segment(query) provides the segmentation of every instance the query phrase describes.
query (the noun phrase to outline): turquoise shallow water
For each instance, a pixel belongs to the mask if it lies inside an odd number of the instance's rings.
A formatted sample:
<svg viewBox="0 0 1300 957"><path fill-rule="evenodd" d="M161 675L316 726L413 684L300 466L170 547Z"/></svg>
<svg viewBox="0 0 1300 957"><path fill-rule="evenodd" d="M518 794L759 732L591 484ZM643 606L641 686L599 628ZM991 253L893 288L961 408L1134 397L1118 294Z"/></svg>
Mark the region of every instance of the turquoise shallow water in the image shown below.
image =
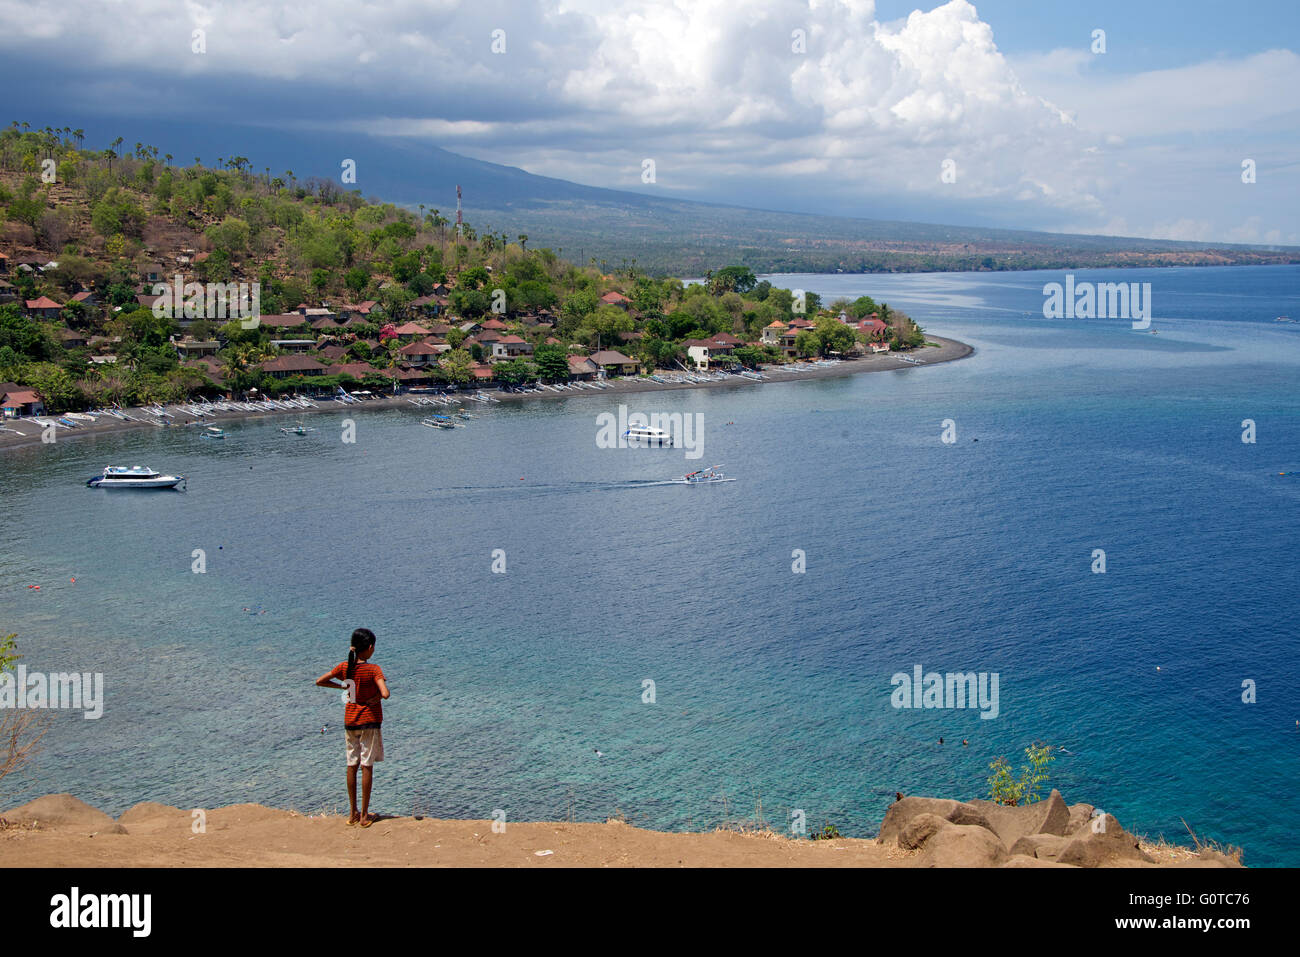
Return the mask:
<svg viewBox="0 0 1300 957"><path fill-rule="evenodd" d="M340 703L311 682L344 656L352 627L371 626L395 695L386 708L387 760L376 779L379 810L447 816L601 819L618 811L645 827L698 828L756 812L783 828L793 808L852 835L871 835L896 791L984 797L988 760L1042 738L1061 746L1051 777L1069 800L1097 803L1137 832L1183 837L1182 817L1202 834L1246 847L1248 864L1300 864L1289 835L1300 772L1297 537L1300 471L1300 326L1272 323L1277 314L1300 318L1300 269L1272 268L1077 273L1079 278L1153 281L1157 337L1118 321L1041 319L1042 285L1060 274L786 278L829 296L867 292L906 309L930 330L975 344L973 358L936 367L818 381L623 397L632 411L701 414L704 456L688 461L680 451L597 448L598 417L621 399L594 395L491 410L455 433L420 428L418 411L356 412L357 443L340 442L343 411L315 417L310 437L284 437L275 421L232 426L226 443L147 431L6 452L0 458L6 505L0 523L0 606L32 669L103 671L108 701L100 721L59 713L39 761L0 802L65 790L116 813L145 798L192 808L252 800L307 810L344 805ZM998 672L1001 713L891 708L893 673L925 670ZM112 494L81 486L107 463L139 463L192 476L187 494ZM652 483L715 462L740 480L702 489ZM1106 549L1107 574L1091 574L1093 548ZM1242 680L1257 682L1258 703L1241 703ZM1257 443L1241 443L1242 419L1257 422ZM958 442L940 442L943 419L955 420ZM193 549L206 550L207 573L192 574ZM505 550L506 574L491 573L493 550ZM806 552L806 574L791 573L793 550ZM641 701L645 678L655 681L656 704Z"/></svg>

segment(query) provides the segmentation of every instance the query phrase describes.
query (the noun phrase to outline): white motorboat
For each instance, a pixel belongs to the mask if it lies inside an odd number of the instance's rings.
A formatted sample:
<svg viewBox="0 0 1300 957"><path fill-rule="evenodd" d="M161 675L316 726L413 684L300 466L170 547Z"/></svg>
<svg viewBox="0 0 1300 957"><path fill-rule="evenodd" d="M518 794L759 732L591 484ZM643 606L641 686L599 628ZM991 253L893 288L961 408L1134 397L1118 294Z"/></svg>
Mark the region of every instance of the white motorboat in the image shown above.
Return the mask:
<svg viewBox="0 0 1300 957"><path fill-rule="evenodd" d="M155 489L174 488L186 481L184 476L166 475L146 467L137 465L132 467L116 466L106 467L102 475L90 478L86 484L91 487L102 488L135 489Z"/></svg>
<svg viewBox="0 0 1300 957"><path fill-rule="evenodd" d="M665 430L645 425L632 425L623 433L628 442L643 442L649 445L672 446L672 438L671 433Z"/></svg>

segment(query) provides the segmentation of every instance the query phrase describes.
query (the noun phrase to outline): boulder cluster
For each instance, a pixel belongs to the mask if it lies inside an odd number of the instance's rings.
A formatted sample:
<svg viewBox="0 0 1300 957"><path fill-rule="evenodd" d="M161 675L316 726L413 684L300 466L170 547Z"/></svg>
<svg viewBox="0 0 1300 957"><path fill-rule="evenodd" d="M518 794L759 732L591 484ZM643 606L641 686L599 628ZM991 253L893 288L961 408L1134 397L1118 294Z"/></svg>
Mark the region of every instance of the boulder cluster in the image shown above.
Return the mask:
<svg viewBox="0 0 1300 957"><path fill-rule="evenodd" d="M920 863L936 867L1135 867L1156 865L1154 859L1144 851L1138 838L1123 829L1116 819L1087 804L1066 805L1057 789L1045 800L1020 806L1006 806L986 800L959 801L948 799L900 796L886 814L876 841L920 853ZM1229 858L1211 850L1203 850L1186 866L1241 866Z"/></svg>

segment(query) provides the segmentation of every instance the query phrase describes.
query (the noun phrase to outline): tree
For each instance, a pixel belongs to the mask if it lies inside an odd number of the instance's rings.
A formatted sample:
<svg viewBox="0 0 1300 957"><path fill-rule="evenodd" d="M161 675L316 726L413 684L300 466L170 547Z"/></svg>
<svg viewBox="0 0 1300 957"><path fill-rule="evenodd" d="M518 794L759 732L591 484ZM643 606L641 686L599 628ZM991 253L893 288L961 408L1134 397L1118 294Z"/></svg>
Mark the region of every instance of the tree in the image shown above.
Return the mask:
<svg viewBox="0 0 1300 957"><path fill-rule="evenodd" d="M862 296L846 307L845 311L851 316L858 319L863 319L876 312L880 309L871 297L867 296Z"/></svg>
<svg viewBox="0 0 1300 957"><path fill-rule="evenodd" d="M48 712L27 708L2 708L0 712L0 781L25 766L39 749L39 742L49 728ZM16 675L5 675L21 656L16 649L16 634L9 634L0 640L0 677L9 682L16 682Z"/></svg>
<svg viewBox="0 0 1300 957"><path fill-rule="evenodd" d="M854 330L848 326L831 317L820 317L815 324L815 333L820 346L819 351L823 354L834 352L843 354L851 350L856 340Z"/></svg>
<svg viewBox="0 0 1300 957"><path fill-rule="evenodd" d="M534 356L534 361L542 378L549 380L555 380L568 379L570 374L567 358L567 352L562 346L546 344L537 347Z"/></svg>
<svg viewBox="0 0 1300 957"><path fill-rule="evenodd" d="M458 385L467 383L474 378L472 369L473 360L469 353L462 349L455 349L442 355L439 362L439 367L444 377L450 382Z"/></svg>
<svg viewBox="0 0 1300 957"><path fill-rule="evenodd" d="M729 291L734 291L741 294L751 291L757 283L757 279L753 272L748 267L736 265L723 268L713 275L709 284L710 292L716 295Z"/></svg>
<svg viewBox="0 0 1300 957"><path fill-rule="evenodd" d="M533 363L521 357L517 357L494 365L494 371L497 379L507 384L516 385L536 377L538 370Z"/></svg>

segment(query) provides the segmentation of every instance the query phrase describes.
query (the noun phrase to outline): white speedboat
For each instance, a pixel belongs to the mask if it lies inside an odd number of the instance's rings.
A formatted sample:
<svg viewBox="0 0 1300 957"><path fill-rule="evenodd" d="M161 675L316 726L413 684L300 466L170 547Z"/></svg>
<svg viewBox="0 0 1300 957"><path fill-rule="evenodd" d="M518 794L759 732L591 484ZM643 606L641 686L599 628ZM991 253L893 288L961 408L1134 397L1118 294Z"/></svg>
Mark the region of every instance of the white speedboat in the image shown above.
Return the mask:
<svg viewBox="0 0 1300 957"><path fill-rule="evenodd" d="M91 487L102 488L137 489L156 489L173 488L185 482L185 476L167 475L155 471L147 467L137 465L132 467L116 466L106 467L102 475L90 478L86 484Z"/></svg>
<svg viewBox="0 0 1300 957"><path fill-rule="evenodd" d="M223 429L215 426L209 426L201 433L201 437L205 439L226 439L226 434Z"/></svg>
<svg viewBox="0 0 1300 957"><path fill-rule="evenodd" d="M665 445L672 446L672 440L671 433L665 430L649 426L632 425L625 431L624 436L629 442L643 442L650 445Z"/></svg>

